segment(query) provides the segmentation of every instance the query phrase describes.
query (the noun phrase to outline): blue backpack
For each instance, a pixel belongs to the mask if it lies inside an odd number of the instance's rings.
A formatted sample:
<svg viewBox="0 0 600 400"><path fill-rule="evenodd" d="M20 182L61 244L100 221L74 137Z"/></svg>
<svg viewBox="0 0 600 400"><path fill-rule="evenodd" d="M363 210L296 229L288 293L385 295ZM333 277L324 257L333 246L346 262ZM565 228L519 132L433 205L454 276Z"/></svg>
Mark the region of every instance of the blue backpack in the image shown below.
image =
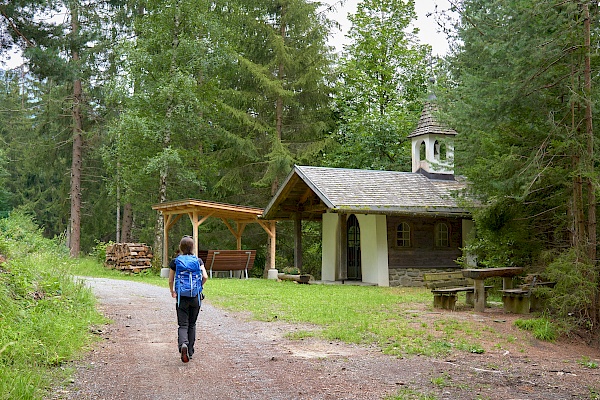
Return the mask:
<svg viewBox="0 0 600 400"><path fill-rule="evenodd" d="M198 296L199 300L202 289L202 273L200 267L204 263L194 255L179 255L175 260L176 271L175 272L175 290L177 293L177 303L179 306L180 298L181 296L190 297L194 297Z"/></svg>

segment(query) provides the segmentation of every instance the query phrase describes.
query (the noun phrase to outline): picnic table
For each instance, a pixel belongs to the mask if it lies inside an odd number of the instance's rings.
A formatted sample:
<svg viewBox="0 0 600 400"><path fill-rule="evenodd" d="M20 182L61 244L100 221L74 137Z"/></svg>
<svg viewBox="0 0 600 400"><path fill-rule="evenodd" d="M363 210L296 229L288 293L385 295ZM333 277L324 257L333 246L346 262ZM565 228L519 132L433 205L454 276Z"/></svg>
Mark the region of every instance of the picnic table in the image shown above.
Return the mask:
<svg viewBox="0 0 600 400"><path fill-rule="evenodd" d="M485 279L493 277L503 277L503 290L512 289L512 277L519 275L523 272L523 267L503 267L501 268L469 269L462 269L463 277L473 279L474 283L474 309L478 312L484 312L485 308L485 287L484 283Z"/></svg>

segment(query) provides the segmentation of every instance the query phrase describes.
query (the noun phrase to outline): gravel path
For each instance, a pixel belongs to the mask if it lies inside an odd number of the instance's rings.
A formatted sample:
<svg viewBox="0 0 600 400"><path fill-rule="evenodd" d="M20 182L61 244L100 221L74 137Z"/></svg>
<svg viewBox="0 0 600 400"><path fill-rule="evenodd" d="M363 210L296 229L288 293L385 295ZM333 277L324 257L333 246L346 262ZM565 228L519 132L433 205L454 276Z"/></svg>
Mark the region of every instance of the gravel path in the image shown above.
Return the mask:
<svg viewBox="0 0 600 400"><path fill-rule="evenodd" d="M593 399L589 386L600 381L598 370L581 368L573 363L565 364L565 355L532 361L533 353L507 356L508 351L486 351L485 356L465 353L442 360L425 357L397 358L384 355L377 349L312 339L291 341L284 334L306 327L278 322L250 321L213 307L208 299L203 302L198 324L198 337L194 359L186 364L182 363L177 352L174 302L167 289L135 282L97 278L85 278L99 300L99 309L114 322L96 332L103 338L84 359L76 363L77 371L72 384L56 391L52 399L234 399L355 399L381 399L402 389L435 395L437 399ZM543 344L536 349L543 354L554 351L552 345Z"/></svg>

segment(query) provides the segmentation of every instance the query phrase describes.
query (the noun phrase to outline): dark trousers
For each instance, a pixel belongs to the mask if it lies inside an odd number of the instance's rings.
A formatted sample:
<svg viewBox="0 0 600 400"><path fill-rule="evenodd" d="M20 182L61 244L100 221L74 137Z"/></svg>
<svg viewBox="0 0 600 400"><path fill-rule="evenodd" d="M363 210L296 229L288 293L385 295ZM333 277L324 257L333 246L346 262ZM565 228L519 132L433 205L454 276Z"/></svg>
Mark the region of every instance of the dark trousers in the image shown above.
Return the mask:
<svg viewBox="0 0 600 400"><path fill-rule="evenodd" d="M197 297L188 297L180 296L179 305L176 304L176 308L178 324L178 348L180 352L183 344L186 344L188 348L188 354L191 356L194 352L194 345L196 337L196 323L200 309L201 303Z"/></svg>

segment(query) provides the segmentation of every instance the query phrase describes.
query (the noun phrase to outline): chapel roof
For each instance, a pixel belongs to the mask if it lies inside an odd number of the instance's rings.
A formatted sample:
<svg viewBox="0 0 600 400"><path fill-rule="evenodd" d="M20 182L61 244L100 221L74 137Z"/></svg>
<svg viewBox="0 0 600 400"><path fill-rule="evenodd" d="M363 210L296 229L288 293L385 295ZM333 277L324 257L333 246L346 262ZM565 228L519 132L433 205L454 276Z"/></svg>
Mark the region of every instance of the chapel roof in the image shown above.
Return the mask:
<svg viewBox="0 0 600 400"><path fill-rule="evenodd" d="M293 219L295 213L301 213L302 219L319 219L324 212L334 212L374 214L468 216L470 212L460 205L456 194L465 187L464 183L453 180L435 180L418 173L304 166L295 166L265 210L263 217L267 219Z"/></svg>

